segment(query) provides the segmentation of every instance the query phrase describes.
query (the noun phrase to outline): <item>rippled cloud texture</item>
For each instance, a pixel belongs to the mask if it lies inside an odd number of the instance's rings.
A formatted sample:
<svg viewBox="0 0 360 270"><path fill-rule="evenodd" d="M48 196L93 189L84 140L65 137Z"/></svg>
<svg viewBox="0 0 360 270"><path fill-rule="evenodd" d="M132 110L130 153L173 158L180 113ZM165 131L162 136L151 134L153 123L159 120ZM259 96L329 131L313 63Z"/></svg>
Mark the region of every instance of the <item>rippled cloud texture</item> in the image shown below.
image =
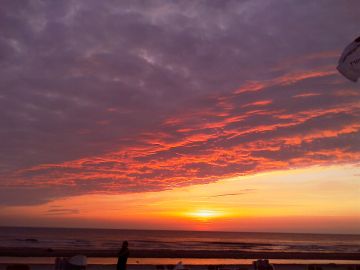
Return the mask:
<svg viewBox="0 0 360 270"><path fill-rule="evenodd" d="M359 163L360 157L360 97L359 86L347 81L336 72L337 59L345 45L358 35L360 1L264 1L3 1L0 10L0 178L0 203L8 205L41 203L60 197L94 193L113 194L162 190L202 183L208 183L228 177L282 169L319 165Z"/></svg>

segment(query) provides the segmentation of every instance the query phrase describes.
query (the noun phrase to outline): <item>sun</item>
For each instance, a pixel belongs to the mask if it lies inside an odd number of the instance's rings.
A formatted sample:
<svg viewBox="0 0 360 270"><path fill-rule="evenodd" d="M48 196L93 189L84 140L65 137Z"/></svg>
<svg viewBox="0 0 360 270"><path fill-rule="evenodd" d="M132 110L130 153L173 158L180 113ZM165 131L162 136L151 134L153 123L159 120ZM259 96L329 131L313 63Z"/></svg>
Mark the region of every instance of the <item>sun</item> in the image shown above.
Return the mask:
<svg viewBox="0 0 360 270"><path fill-rule="evenodd" d="M193 212L188 213L188 215L194 218L200 219L204 219L205 220L215 218L221 216L221 213L218 211L211 210L205 209L200 209Z"/></svg>

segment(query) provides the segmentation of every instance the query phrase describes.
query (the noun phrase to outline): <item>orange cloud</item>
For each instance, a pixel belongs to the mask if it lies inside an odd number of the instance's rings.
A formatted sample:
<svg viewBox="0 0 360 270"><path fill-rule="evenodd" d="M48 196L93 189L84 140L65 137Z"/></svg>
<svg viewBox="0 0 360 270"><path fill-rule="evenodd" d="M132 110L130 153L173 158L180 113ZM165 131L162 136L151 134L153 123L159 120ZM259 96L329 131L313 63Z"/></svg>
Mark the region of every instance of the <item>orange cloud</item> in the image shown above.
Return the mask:
<svg viewBox="0 0 360 270"><path fill-rule="evenodd" d="M10 186L23 186L59 189L59 193L68 192L72 195L86 193L102 193L111 194L163 190L190 185L209 183L228 177L318 164L322 165L338 163L353 163L360 160L360 151L353 147L360 133L360 126L358 122L360 111L359 102L351 96L343 96L339 100L337 88L330 92L322 88L305 93L296 90L304 81L333 75L334 71L326 69L309 72L290 73L266 82L252 82L230 93L217 96L205 97L204 101L186 110L177 111L152 130L140 133L132 137L132 144L106 153L54 164L43 164L20 170L13 174ZM108 124L108 122L99 122L99 124Z"/></svg>

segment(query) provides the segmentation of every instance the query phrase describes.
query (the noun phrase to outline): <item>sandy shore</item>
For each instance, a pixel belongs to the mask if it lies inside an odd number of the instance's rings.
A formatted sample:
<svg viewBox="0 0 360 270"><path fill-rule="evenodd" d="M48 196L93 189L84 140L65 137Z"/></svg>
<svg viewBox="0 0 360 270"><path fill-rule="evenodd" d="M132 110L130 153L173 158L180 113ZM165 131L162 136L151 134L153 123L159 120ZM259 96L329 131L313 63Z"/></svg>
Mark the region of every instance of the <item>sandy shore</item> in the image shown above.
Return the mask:
<svg viewBox="0 0 360 270"><path fill-rule="evenodd" d="M274 264L276 270L307 270L308 265L294 264ZM319 264L323 270L355 270L355 265L350 265L328 264ZM239 264L237 265L227 265L222 268L224 270L253 270L252 264ZM116 265L88 265L86 270L116 270ZM128 265L127 270L157 270L156 265ZM30 270L53 270L55 265L42 264L34 264L30 265ZM204 265L184 265L190 270L208 270L208 266ZM0 270L6 270L7 264L0 264Z"/></svg>
<svg viewBox="0 0 360 270"><path fill-rule="evenodd" d="M211 251L201 250L193 251L195 250L131 250L131 257L144 258L223 258L246 259L257 259L261 258L272 259L308 259L331 260L360 260L360 253L331 253L287 252L243 252L228 250ZM116 251L110 250L59 250L36 248L0 248L0 256L23 257L67 257L72 256L75 254L83 254L89 257L116 257Z"/></svg>

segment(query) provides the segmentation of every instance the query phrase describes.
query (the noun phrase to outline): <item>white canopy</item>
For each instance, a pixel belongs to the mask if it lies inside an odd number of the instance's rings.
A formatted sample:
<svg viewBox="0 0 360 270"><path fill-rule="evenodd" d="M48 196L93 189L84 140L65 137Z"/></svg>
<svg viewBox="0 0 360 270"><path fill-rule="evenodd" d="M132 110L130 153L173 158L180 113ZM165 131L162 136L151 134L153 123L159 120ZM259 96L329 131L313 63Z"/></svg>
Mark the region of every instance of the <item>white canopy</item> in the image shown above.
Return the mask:
<svg viewBox="0 0 360 270"><path fill-rule="evenodd" d="M69 259L69 263L73 265L80 266L86 266L87 264L87 257L83 255L78 255L74 256Z"/></svg>
<svg viewBox="0 0 360 270"><path fill-rule="evenodd" d="M356 82L360 76L360 37L356 39L350 44L345 48L339 60L339 62L337 68L340 73L348 79L354 82Z"/></svg>

